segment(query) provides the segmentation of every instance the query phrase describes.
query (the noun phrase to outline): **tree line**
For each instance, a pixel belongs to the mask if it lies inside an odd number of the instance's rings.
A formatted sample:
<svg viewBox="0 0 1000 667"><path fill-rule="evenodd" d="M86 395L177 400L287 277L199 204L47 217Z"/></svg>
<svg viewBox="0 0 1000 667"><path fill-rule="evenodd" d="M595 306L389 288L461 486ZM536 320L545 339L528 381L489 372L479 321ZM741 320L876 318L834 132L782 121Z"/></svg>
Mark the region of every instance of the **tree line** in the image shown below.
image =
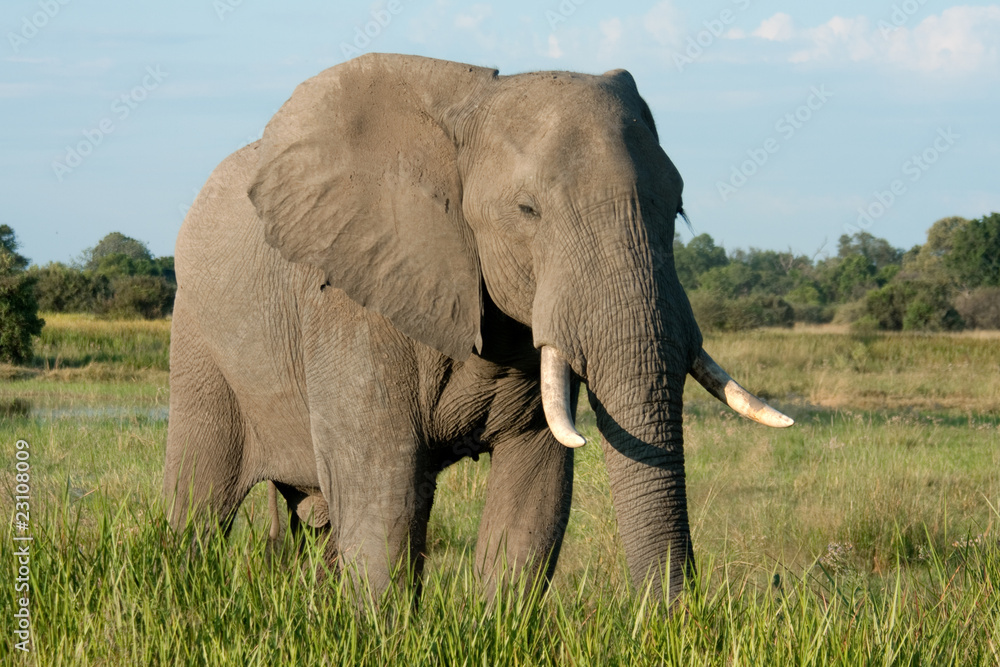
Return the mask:
<svg viewBox="0 0 1000 667"><path fill-rule="evenodd" d="M154 257L145 244L118 232L109 233L94 246L85 250L77 261L71 263L51 262L43 266L29 265L29 260L18 253L19 245L12 227L0 224L0 361L23 363L32 359L31 338L40 334L45 321L37 316L39 311L56 313L81 312L111 318L160 318L171 314L177 285L172 257Z"/></svg>
<svg viewBox="0 0 1000 667"><path fill-rule="evenodd" d="M84 312L112 318L138 318L153 319L168 316L172 311L176 282L172 256L154 257L144 243L117 232L112 232L100 240L94 247L84 250L79 260L70 264L55 262L29 268L28 274L35 279L35 292L40 310L46 312Z"/></svg>
<svg viewBox="0 0 1000 667"><path fill-rule="evenodd" d="M857 330L953 331L967 328L1000 329L1000 214L994 213L975 220L949 216L935 222L927 232L927 242L907 250L893 247L888 241L863 231L839 237L836 256L818 259L787 252L753 249L727 252L707 234L698 235L685 245L675 236L674 257L679 279L687 291L698 322L705 330L738 330L763 326L791 326L796 322L817 323L836 322L850 324Z"/></svg>
<svg viewBox="0 0 1000 667"><path fill-rule="evenodd" d="M836 256L819 258L778 251L756 249L727 251L706 234L695 236L686 245L675 235L673 254L678 277L687 291L701 329L733 331L765 326L791 326L796 322L814 323L843 322L861 331L893 330L952 331L967 328L1000 329L1000 214L994 213L976 220L950 216L937 221L928 229L926 242L905 251L864 231L839 237ZM14 230L0 224L0 360L20 363L31 360L31 338L40 334L44 322L37 312L83 312L111 318L159 318L171 314L176 288L173 257L153 257L145 243L113 231L71 263L52 262L38 267L19 254Z"/></svg>

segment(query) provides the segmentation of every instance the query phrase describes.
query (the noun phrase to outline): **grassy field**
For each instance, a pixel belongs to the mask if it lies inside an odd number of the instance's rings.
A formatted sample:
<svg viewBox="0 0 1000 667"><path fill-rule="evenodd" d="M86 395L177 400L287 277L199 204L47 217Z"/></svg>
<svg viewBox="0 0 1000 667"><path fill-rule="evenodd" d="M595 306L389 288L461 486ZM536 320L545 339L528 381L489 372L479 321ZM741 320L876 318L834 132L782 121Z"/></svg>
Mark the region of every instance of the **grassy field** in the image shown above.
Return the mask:
<svg viewBox="0 0 1000 667"><path fill-rule="evenodd" d="M443 474L432 517L424 591L418 612L396 599L361 613L338 577L319 576L318 546L266 560L263 488L254 490L228 542L213 541L193 560L182 546L188 537L169 532L157 503L166 431L169 322L116 322L50 315L32 367L0 367L0 507L13 519L16 480L15 440L30 442L32 654L14 650L17 600L12 577L0 593L0 664L598 664L776 664L997 665L1000 659L1000 337L888 335L862 337L822 331L763 331L707 337L706 349L736 377L799 421L792 429L773 431L738 418L691 382L686 389L686 450L690 511L699 575L670 616L662 603L630 592L599 446L578 451L572 516L555 580L545 596L502 598L492 609L480 598L470 563L490 461L464 461ZM1 566L16 574L16 531L12 527L0 544ZM592 413L582 409L578 422L596 436Z"/></svg>

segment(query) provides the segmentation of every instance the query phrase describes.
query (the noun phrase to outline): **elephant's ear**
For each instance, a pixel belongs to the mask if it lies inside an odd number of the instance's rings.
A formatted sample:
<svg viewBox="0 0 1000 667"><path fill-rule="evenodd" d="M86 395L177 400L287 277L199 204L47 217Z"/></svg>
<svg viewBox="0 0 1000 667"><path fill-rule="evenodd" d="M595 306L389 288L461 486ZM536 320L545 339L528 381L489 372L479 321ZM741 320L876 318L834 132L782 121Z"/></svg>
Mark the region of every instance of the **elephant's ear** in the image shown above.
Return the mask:
<svg viewBox="0 0 1000 667"><path fill-rule="evenodd" d="M454 125L479 89L495 78L496 71L432 59L371 53L332 68L301 84L267 125L261 143L259 167L248 194L265 226L266 240L288 260L315 265L324 271L328 281L361 305L390 319L401 332L460 361L480 345L481 280L476 245L462 214L462 186L458 169Z"/></svg>

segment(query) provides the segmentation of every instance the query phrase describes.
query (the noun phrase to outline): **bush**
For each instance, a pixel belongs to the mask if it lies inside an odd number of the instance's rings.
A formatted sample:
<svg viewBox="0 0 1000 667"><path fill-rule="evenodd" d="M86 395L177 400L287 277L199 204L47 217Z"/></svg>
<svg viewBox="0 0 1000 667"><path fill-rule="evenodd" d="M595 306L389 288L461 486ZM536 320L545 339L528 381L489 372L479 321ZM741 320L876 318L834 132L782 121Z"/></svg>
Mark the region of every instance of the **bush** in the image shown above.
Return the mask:
<svg viewBox="0 0 1000 667"><path fill-rule="evenodd" d="M111 297L110 281L105 276L97 276L60 263L50 263L43 267L33 266L29 272L37 278L35 290L40 310L48 312L96 312L98 305Z"/></svg>
<svg viewBox="0 0 1000 667"><path fill-rule="evenodd" d="M32 337L40 334L45 321L37 317L38 305L34 296L34 277L23 272L11 274L0 271L0 360L16 364L24 363L32 360Z"/></svg>
<svg viewBox="0 0 1000 667"><path fill-rule="evenodd" d="M880 330L923 330L927 331L960 330L964 325L962 319L951 304L949 298L949 289L945 284L912 280L891 283L880 289L870 291L865 300L865 313L874 319Z"/></svg>
<svg viewBox="0 0 1000 667"><path fill-rule="evenodd" d="M791 328L794 324L795 318L794 310L790 304L780 297L774 296L752 295L744 298L735 299L732 304L733 316L731 320L736 321L741 313L742 319L750 325L745 328L753 328L762 326Z"/></svg>
<svg viewBox="0 0 1000 667"><path fill-rule="evenodd" d="M32 337L40 334L45 321L37 317L38 305L35 296L35 278L24 271L29 261L17 253L17 244L13 229L6 225L0 225L0 360L16 364L32 360Z"/></svg>
<svg viewBox="0 0 1000 667"><path fill-rule="evenodd" d="M803 304L799 303L792 303L791 306L793 310L795 322L801 322L811 324L822 324L829 323L834 317L836 311L834 307L821 305L812 303Z"/></svg>
<svg viewBox="0 0 1000 667"><path fill-rule="evenodd" d="M725 328L727 317L726 305L725 300L715 292L707 290L695 290L689 294L689 300L696 320L700 328L704 331L719 331Z"/></svg>
<svg viewBox="0 0 1000 667"><path fill-rule="evenodd" d="M139 318L152 319L164 317L172 312L176 286L160 276L136 275L116 278L111 282L112 297L101 305L101 314L109 317L120 318Z"/></svg>
<svg viewBox="0 0 1000 667"><path fill-rule="evenodd" d="M115 231L106 236L94 247L83 252L83 266L69 266L59 263L51 263L42 268L32 267L31 271L37 280L35 290L41 310L55 312L87 312L109 317L154 319L171 313L176 284L173 257L154 258L144 244Z"/></svg>
<svg viewBox="0 0 1000 667"><path fill-rule="evenodd" d="M758 295L728 299L713 290L695 290L689 297L698 324L704 331L738 331L767 326L772 327L790 327L794 325L795 315L793 307L779 297Z"/></svg>
<svg viewBox="0 0 1000 667"><path fill-rule="evenodd" d="M866 315L866 303L864 299L846 303L836 308L832 320L834 324L852 324Z"/></svg>
<svg viewBox="0 0 1000 667"><path fill-rule="evenodd" d="M979 329L1000 329L1000 287L987 287L965 292L958 295L955 300L955 309L968 327Z"/></svg>
<svg viewBox="0 0 1000 667"><path fill-rule="evenodd" d="M865 314L850 323L850 329L852 333L859 335L866 336L874 334L879 330L879 323L873 316Z"/></svg>

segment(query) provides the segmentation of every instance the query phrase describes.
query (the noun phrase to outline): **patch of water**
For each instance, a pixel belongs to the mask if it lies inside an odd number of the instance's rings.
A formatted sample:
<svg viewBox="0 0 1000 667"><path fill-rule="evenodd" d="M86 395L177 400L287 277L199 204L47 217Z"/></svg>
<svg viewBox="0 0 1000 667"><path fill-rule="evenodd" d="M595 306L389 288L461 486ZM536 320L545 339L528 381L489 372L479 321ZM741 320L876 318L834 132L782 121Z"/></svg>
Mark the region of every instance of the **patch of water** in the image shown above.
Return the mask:
<svg viewBox="0 0 1000 667"><path fill-rule="evenodd" d="M53 420L79 418L102 418L125 419L136 417L142 417L152 421L167 421L170 410L164 406L146 406L140 407L118 406L73 406L71 407L39 408L31 407L29 417Z"/></svg>

